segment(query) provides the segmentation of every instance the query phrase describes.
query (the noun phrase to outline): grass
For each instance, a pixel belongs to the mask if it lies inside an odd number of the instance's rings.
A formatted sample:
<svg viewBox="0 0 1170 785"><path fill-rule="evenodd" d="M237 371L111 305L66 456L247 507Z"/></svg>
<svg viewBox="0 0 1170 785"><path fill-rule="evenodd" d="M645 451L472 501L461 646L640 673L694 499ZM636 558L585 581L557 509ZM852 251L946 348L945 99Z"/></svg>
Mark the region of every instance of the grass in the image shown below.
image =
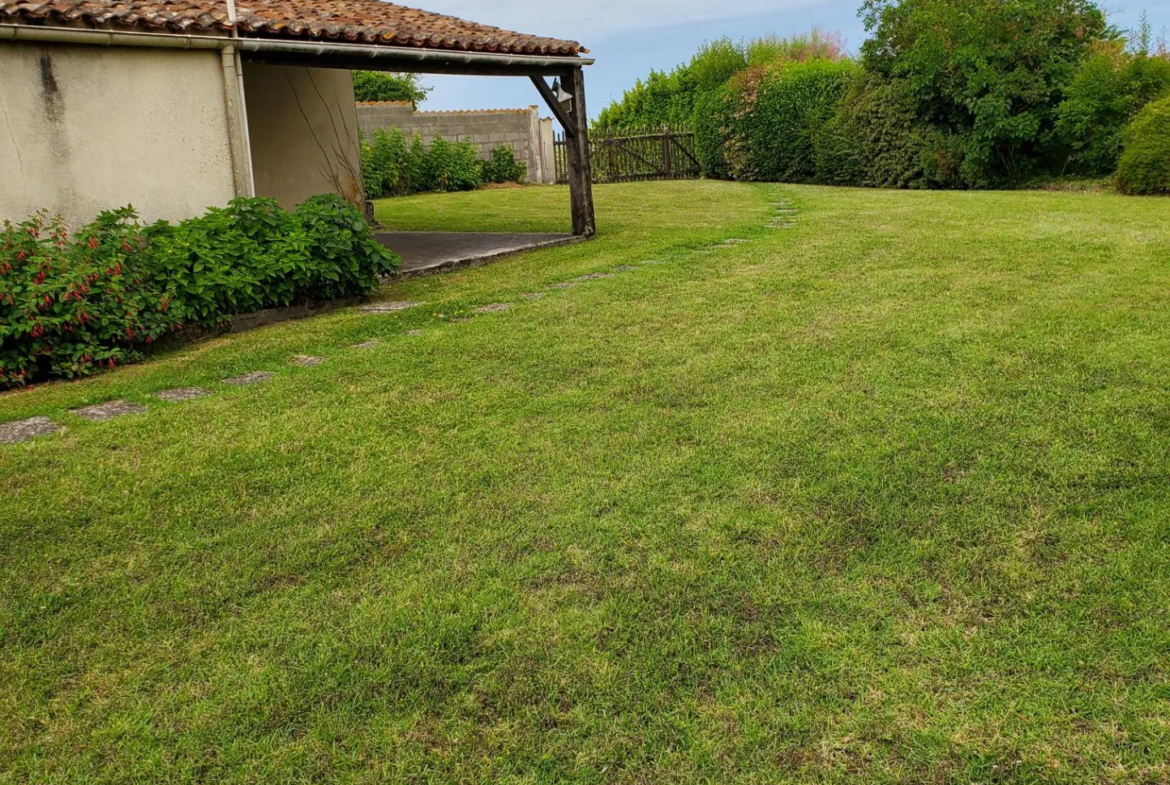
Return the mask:
<svg viewBox="0 0 1170 785"><path fill-rule="evenodd" d="M67 432L0 451L0 782L1004 783L1170 782L1170 391L1170 250L1166 201L1080 193L912 193L696 182L598 188L600 238L456 274L392 285L383 296L428 304L390 317L346 311L218 340L91 380L0 396L0 421L45 413L68 425ZM562 229L568 214L563 190L536 188L382 202L378 216L395 228ZM149 404L150 413L92 425L65 410L115 397ZM148 393L193 383L213 388L214 397L169 406ZM521 294L624 264L637 268L527 301ZM227 389L216 380L253 369L279 373L255 388ZM799 208L794 229L766 230L776 197ZM328 355L317 368L288 367L292 354ZM505 301L513 309L463 320L477 305ZM750 242L709 251L730 236ZM345 348L375 338L375 350Z"/></svg>

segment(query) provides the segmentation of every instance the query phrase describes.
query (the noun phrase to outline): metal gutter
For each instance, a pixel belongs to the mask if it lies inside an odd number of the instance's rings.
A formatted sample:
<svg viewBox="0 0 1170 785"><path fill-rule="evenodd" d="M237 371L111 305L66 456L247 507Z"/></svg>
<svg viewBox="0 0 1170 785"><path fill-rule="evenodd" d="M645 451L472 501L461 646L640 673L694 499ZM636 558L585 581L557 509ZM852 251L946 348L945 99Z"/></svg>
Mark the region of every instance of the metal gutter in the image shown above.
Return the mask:
<svg viewBox="0 0 1170 785"><path fill-rule="evenodd" d="M204 35L132 32L19 24L0 24L0 40L85 44L108 46L134 46L202 50L235 47L240 51L397 60L403 62L461 65L509 66L551 69L594 65L594 59L571 56L534 56L409 47L321 42L288 41L268 38L235 38L228 35Z"/></svg>

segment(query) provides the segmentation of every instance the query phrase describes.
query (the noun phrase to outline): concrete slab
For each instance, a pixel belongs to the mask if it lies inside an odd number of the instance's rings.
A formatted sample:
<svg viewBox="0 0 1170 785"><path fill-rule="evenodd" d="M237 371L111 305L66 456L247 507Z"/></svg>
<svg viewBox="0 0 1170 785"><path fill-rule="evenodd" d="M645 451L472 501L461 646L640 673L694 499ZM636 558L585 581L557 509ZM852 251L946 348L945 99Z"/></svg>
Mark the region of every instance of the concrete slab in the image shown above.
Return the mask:
<svg viewBox="0 0 1170 785"><path fill-rule="evenodd" d="M453 232L392 232L375 234L375 239L401 256L402 260L398 273L401 278L445 272L462 267L475 266L516 253L574 242L580 239L568 234L536 233L475 233Z"/></svg>

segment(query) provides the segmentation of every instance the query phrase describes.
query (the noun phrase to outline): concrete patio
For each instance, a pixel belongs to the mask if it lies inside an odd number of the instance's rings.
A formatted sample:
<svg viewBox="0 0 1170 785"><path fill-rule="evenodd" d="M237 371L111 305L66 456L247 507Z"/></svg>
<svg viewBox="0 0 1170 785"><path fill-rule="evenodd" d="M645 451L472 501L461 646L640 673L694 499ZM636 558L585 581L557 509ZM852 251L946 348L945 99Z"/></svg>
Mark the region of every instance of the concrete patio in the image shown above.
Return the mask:
<svg viewBox="0 0 1170 785"><path fill-rule="evenodd" d="M537 233L407 232L376 233L375 238L383 245L399 254L403 258L398 273L401 278L439 273L467 266L476 266L515 253L574 242L580 239L569 234Z"/></svg>

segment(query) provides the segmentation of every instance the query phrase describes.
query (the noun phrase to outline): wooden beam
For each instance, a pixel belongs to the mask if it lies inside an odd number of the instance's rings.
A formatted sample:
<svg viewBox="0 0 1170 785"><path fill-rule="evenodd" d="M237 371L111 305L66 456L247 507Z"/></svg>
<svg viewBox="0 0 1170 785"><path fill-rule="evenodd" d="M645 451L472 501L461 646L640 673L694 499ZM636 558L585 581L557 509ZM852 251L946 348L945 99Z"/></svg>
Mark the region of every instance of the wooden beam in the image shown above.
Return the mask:
<svg viewBox="0 0 1170 785"><path fill-rule="evenodd" d="M531 80L546 103L561 124L568 136L576 136L576 130L575 123L569 114L565 110L545 80L544 76L532 76Z"/></svg>
<svg viewBox="0 0 1170 785"><path fill-rule="evenodd" d="M576 134L566 136L566 148L568 156L573 235L589 238L596 234L595 212L592 191L591 154L583 73L582 69L576 69L563 79L562 86L572 97L570 119Z"/></svg>

